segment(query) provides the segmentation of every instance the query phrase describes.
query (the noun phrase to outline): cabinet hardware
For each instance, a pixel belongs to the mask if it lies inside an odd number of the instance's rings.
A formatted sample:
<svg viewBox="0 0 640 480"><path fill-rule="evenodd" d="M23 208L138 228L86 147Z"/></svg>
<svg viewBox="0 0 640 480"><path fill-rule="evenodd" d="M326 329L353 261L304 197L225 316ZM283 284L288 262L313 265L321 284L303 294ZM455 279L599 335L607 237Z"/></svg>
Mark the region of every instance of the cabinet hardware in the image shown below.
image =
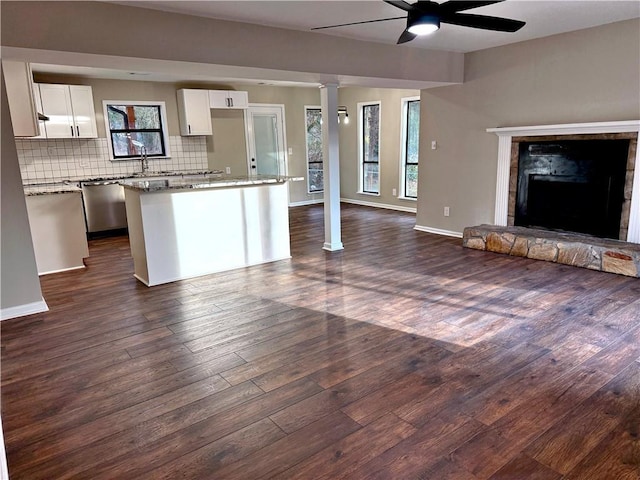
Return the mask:
<svg viewBox="0 0 640 480"><path fill-rule="evenodd" d="M80 137L79 126L76 126L77 134L78 137Z"/></svg>
<svg viewBox="0 0 640 480"><path fill-rule="evenodd" d="M191 132L191 127L189 123L188 128L189 135Z"/></svg>
<svg viewBox="0 0 640 480"><path fill-rule="evenodd" d="M74 133L73 126L70 126L72 138L74 135Z"/></svg>

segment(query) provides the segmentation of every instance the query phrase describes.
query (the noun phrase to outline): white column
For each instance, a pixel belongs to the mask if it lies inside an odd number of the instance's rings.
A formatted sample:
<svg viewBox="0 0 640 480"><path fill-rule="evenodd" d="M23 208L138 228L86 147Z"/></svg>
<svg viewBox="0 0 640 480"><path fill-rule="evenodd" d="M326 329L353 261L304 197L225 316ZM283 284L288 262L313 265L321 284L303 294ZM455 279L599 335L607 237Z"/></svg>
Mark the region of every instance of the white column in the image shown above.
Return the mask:
<svg viewBox="0 0 640 480"><path fill-rule="evenodd" d="M322 249L330 251L335 251L344 249L341 239L340 202L339 147L337 84L326 84L321 87L322 126L323 160L324 200L324 211L325 241Z"/></svg>

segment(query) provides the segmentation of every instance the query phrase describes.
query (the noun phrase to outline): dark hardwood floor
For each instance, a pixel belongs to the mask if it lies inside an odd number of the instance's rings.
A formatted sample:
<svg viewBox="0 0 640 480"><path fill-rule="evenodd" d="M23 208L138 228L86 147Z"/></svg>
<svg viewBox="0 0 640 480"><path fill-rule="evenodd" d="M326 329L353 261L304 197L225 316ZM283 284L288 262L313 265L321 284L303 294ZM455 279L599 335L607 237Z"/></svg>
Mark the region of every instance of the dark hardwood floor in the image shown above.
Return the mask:
<svg viewBox="0 0 640 480"><path fill-rule="evenodd" d="M93 240L86 270L41 277L49 313L1 322L2 366L2 417L11 479L321 479L562 479L640 479L640 282L636 279L461 248L460 240L413 231L414 217L408 214L343 205L343 252L325 253L321 205L291 209L292 259L150 288L135 281L127 237Z"/></svg>

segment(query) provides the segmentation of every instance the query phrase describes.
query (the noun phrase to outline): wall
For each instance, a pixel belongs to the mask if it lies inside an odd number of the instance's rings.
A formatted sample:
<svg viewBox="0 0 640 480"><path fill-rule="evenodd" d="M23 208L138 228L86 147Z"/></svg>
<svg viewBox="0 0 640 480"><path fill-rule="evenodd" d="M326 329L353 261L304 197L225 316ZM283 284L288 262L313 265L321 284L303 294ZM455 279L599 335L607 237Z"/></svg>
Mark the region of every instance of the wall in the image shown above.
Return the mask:
<svg viewBox="0 0 640 480"><path fill-rule="evenodd" d="M640 21L636 19L467 54L465 58L465 84L421 91L421 137L417 226L460 233L467 226L493 222L498 143L497 135L486 133L486 128L497 127L589 122L632 120L640 118ZM429 149L430 140L437 140L439 147L435 151ZM443 206L450 206L451 217L443 217Z"/></svg>
<svg viewBox="0 0 640 480"><path fill-rule="evenodd" d="M351 87L338 89L339 104L347 107L350 119L350 124L340 124L340 151L341 197L348 200L412 210L416 207L416 201L398 198L401 183L400 178L400 171L402 98L419 96L419 92L414 90L384 89L374 89ZM380 102L380 196L358 193L359 183L359 155L358 110L357 106L358 102ZM392 193L392 189L397 189L396 197Z"/></svg>
<svg viewBox="0 0 640 480"><path fill-rule="evenodd" d="M46 310L41 291L32 242L25 239L31 239L31 235L15 144L13 140L13 132L6 94L4 79L2 75L1 84L1 97L0 101L2 134L0 163L1 168L0 175L1 240L0 275L0 307L3 319L39 311Z"/></svg>

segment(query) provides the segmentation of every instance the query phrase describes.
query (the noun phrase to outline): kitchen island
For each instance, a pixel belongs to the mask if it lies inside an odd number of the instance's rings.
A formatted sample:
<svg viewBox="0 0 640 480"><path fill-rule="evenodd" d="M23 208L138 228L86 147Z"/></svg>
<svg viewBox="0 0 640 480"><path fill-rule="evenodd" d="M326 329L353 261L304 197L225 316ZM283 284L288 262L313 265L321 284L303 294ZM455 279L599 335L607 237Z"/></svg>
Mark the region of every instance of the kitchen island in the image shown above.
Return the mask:
<svg viewBox="0 0 640 480"><path fill-rule="evenodd" d="M287 182L300 178L277 176L258 176L252 177L193 179L153 178L123 181L129 236L134 265L134 276L147 286L151 286L237 268L290 258Z"/></svg>

